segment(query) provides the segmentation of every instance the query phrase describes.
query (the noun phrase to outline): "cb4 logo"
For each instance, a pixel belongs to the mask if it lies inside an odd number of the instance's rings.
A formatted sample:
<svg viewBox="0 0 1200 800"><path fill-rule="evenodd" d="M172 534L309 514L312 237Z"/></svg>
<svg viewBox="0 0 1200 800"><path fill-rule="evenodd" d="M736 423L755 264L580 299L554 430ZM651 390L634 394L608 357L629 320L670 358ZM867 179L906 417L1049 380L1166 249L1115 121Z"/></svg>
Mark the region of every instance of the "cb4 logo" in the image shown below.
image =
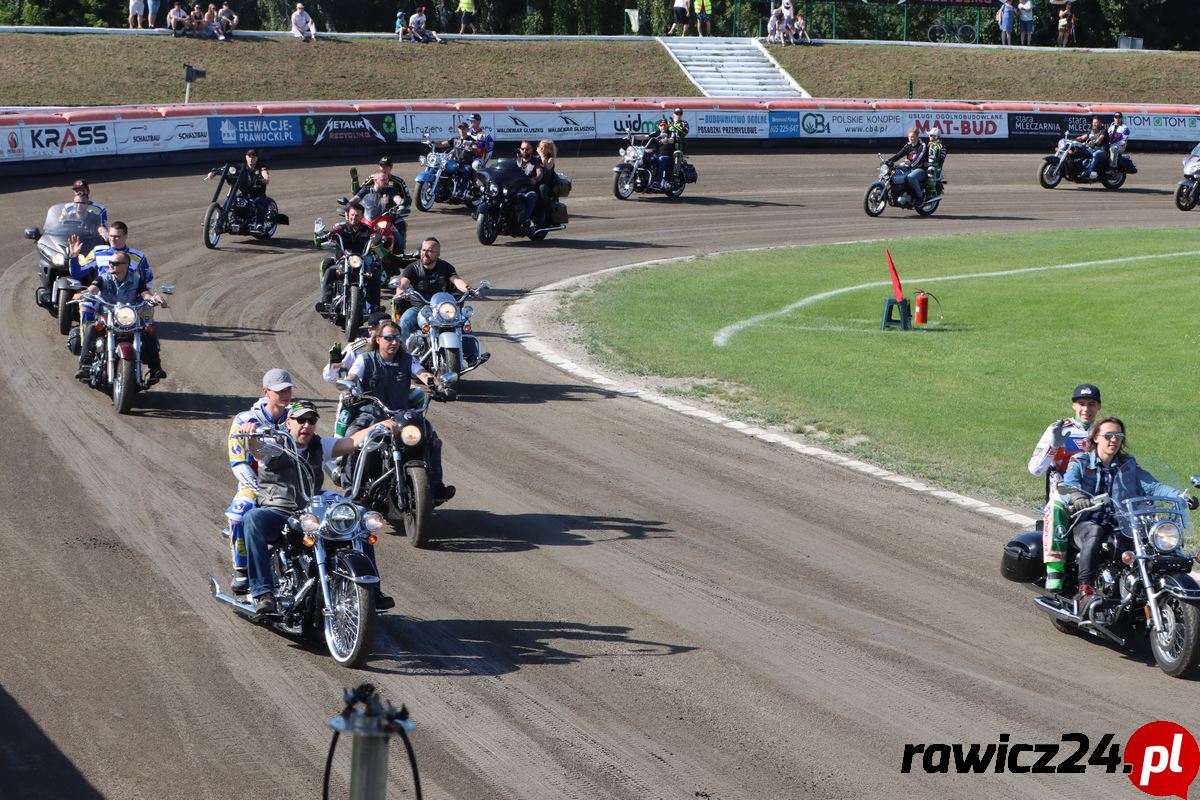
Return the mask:
<svg viewBox="0 0 1200 800"><path fill-rule="evenodd" d="M1131 735L1124 749L1125 770L1131 782L1145 794L1157 797L1172 796L1187 800L1188 789L1200 769L1200 748L1195 737L1185 728L1173 722L1160 720L1143 725Z"/></svg>

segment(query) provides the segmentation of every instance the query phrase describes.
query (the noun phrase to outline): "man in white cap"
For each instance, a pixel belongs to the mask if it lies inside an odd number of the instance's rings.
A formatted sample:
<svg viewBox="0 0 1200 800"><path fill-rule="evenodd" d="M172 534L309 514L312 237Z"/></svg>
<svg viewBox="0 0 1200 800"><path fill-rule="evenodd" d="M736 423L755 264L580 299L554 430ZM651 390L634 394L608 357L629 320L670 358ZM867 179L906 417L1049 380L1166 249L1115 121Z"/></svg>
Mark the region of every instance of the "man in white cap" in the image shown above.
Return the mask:
<svg viewBox="0 0 1200 800"><path fill-rule="evenodd" d="M297 3L295 12L291 16L291 30L294 37L302 40L315 42L317 37L315 24L311 17L306 11L302 3Z"/></svg>
<svg viewBox="0 0 1200 800"><path fill-rule="evenodd" d="M230 540L233 571L230 589L236 594L245 593L248 587L247 556L244 540L243 520L246 513L255 506L258 488L258 463L240 438L235 438L245 423L253 423L263 427L277 427L286 423L288 407L292 399L293 386L290 374L287 370L276 368L265 372L262 382L262 397L248 410L240 413L234 417L229 430L228 453L230 467L238 483L238 489L226 512Z"/></svg>

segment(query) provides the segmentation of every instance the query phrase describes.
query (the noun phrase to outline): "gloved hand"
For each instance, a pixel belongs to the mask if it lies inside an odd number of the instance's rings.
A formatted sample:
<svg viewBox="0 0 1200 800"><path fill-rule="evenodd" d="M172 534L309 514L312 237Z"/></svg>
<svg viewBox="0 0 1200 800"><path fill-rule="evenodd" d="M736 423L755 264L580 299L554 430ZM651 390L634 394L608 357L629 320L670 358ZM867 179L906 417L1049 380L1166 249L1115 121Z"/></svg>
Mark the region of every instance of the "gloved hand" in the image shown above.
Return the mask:
<svg viewBox="0 0 1200 800"><path fill-rule="evenodd" d="M1190 510L1195 510L1200 507L1200 498L1193 495L1187 495L1187 505Z"/></svg>
<svg viewBox="0 0 1200 800"><path fill-rule="evenodd" d="M1068 510L1073 514L1079 513L1093 504L1092 499L1087 495L1081 492L1071 492L1067 497Z"/></svg>
<svg viewBox="0 0 1200 800"><path fill-rule="evenodd" d="M329 364L337 364L341 362L343 358L343 352L340 343L334 343L329 349Z"/></svg>

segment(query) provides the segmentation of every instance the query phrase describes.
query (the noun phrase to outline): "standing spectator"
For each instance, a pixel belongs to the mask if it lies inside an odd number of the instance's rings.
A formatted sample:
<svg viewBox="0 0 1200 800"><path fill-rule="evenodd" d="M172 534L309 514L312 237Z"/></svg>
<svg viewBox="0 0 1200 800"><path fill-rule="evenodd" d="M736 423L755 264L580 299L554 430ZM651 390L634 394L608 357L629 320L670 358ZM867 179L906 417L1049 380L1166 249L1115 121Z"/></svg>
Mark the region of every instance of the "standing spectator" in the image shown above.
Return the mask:
<svg viewBox="0 0 1200 800"><path fill-rule="evenodd" d="M783 36L784 17L782 9L777 7L772 9L767 26L767 32L766 43L770 44L774 43L785 44Z"/></svg>
<svg viewBox="0 0 1200 800"><path fill-rule="evenodd" d="M426 6L420 6L417 12L409 18L409 32L413 39L422 43L426 43L432 40L438 42L439 44L444 43L440 38L437 33L426 27Z"/></svg>
<svg viewBox="0 0 1200 800"><path fill-rule="evenodd" d="M317 38L315 23L307 12L306 12L302 3L297 3L295 12L291 16L291 32L294 37L302 40L315 42Z"/></svg>
<svg viewBox="0 0 1200 800"><path fill-rule="evenodd" d="M232 37L234 31L238 24L238 17L235 12L231 9L228 2L223 2L220 10L218 13L218 21L220 28L218 38L224 40Z"/></svg>
<svg viewBox="0 0 1200 800"><path fill-rule="evenodd" d="M160 7L160 0L148 0L148 19L147 17L148 28L152 29L156 28L157 15Z"/></svg>
<svg viewBox="0 0 1200 800"><path fill-rule="evenodd" d="M128 24L130 29L135 28L135 19L137 23L136 27L140 29L143 27L143 23L145 19L145 4L144 0L129 0L129 9Z"/></svg>
<svg viewBox="0 0 1200 800"><path fill-rule="evenodd" d="M177 37L185 35L189 25L189 17L186 11L183 10L181 0L175 0L172 7L167 13L166 17L167 27L172 31L173 35Z"/></svg>
<svg viewBox="0 0 1200 800"><path fill-rule="evenodd" d="M1033 4L1032 0L1020 0L1017 7L1019 12L1020 34L1020 43L1024 46L1030 46L1032 43L1032 37L1034 22Z"/></svg>
<svg viewBox="0 0 1200 800"><path fill-rule="evenodd" d="M783 34L785 43L795 44L795 9L791 0L781 0L780 7L784 15Z"/></svg>
<svg viewBox="0 0 1200 800"><path fill-rule="evenodd" d="M1002 4L999 10L999 26L1001 34L1001 44L1011 46L1012 44L1012 35L1015 25L1016 13L1016 9L1014 5L1014 0L1002 0Z"/></svg>
<svg viewBox="0 0 1200 800"><path fill-rule="evenodd" d="M673 21L670 28L665 35L670 36L675 32L677 26L682 26L681 36L686 36L687 32L689 15L688 0L674 0L673 11Z"/></svg>
<svg viewBox="0 0 1200 800"><path fill-rule="evenodd" d="M1067 1L1059 12L1057 45L1060 47L1065 47L1074 34L1075 17L1073 13L1070 0Z"/></svg>
<svg viewBox="0 0 1200 800"><path fill-rule="evenodd" d="M698 37L707 36L711 36L711 5L710 0L693 0L693 10L696 21L696 33Z"/></svg>
<svg viewBox="0 0 1200 800"><path fill-rule="evenodd" d="M460 35L464 35L467 27L471 27L473 35L477 33L475 22L476 11L475 0L459 0L459 4L457 9L462 15L460 30Z"/></svg>

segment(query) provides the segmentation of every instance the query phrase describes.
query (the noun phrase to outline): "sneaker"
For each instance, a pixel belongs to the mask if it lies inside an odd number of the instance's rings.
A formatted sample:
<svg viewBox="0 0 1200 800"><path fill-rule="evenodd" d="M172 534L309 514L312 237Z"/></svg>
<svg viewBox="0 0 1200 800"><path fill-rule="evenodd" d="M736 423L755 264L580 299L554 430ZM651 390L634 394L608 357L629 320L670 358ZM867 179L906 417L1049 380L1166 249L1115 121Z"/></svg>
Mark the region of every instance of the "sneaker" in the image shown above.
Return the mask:
<svg viewBox="0 0 1200 800"><path fill-rule="evenodd" d="M1090 180L1095 180L1099 177L1098 176L1097 172L1093 171L1089 172L1088 176Z"/></svg>
<svg viewBox="0 0 1200 800"><path fill-rule="evenodd" d="M251 602L253 603L255 616L261 616L277 612L276 602L273 595L268 593L252 598Z"/></svg>
<svg viewBox="0 0 1200 800"><path fill-rule="evenodd" d="M234 570L232 574L230 585L231 592L235 594L245 594L249 588L249 582L247 572L243 570Z"/></svg>
<svg viewBox="0 0 1200 800"><path fill-rule="evenodd" d="M385 611L394 608L396 604L394 598L386 594L377 586L375 590L375 606L377 611Z"/></svg>

